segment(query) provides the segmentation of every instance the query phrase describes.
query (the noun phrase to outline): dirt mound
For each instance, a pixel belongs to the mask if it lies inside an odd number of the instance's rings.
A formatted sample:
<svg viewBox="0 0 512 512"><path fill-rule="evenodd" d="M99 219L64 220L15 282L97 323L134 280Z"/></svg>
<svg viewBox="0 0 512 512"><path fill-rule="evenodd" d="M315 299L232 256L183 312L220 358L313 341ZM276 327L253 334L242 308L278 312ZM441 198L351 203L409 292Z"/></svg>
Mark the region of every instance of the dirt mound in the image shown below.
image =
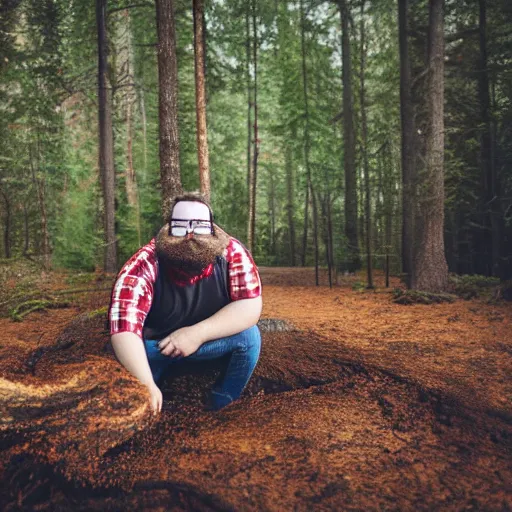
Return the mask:
<svg viewBox="0 0 512 512"><path fill-rule="evenodd" d="M202 411L202 402L223 361L212 367L199 362L182 368L164 384L164 412L155 420L149 413L144 389L111 356L103 315L83 316L70 323L53 344L24 354L12 373L2 364L4 378L0 382L2 473L1 503L7 508L50 508L54 510L117 510L121 509L168 510L309 510L313 508L353 510L460 510L466 508L508 511L506 483L511 481L512 430L506 416L490 416L458 400L371 364L364 352L327 339L311 331L287 330L264 332L261 360L241 400L216 413Z"/></svg>

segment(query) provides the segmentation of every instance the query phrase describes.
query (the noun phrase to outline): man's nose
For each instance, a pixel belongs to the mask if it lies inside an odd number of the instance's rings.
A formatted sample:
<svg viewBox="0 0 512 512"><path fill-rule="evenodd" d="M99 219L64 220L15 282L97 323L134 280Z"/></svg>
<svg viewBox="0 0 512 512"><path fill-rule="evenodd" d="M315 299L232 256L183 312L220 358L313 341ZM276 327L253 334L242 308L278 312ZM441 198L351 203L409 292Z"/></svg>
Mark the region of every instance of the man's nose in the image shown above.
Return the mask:
<svg viewBox="0 0 512 512"><path fill-rule="evenodd" d="M186 237L187 239L192 238L194 234L193 231L194 230L188 229L187 232Z"/></svg>

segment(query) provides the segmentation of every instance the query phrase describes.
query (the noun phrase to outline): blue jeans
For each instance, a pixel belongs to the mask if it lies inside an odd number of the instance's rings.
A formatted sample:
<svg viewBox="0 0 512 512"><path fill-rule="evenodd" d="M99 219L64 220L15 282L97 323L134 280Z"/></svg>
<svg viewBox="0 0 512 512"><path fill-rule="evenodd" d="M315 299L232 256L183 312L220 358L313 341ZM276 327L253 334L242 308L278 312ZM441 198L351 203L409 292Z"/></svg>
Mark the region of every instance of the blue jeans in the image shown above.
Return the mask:
<svg viewBox="0 0 512 512"><path fill-rule="evenodd" d="M231 354L227 366L211 390L210 401L210 407L215 410L221 409L239 397L249 380L257 363L261 347L261 336L257 325L228 337L210 341L205 343L194 353L186 357L171 358L162 354L159 349L157 340L144 340L145 348L154 380L158 383L171 368L174 365L178 365L184 361L202 361L215 359Z"/></svg>

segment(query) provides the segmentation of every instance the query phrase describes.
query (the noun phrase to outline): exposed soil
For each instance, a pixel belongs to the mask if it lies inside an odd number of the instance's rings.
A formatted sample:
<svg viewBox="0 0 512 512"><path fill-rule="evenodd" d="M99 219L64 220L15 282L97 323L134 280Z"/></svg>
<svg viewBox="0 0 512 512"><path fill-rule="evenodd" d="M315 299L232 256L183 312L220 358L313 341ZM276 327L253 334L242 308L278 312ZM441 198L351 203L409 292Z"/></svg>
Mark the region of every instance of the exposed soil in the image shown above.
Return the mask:
<svg viewBox="0 0 512 512"><path fill-rule="evenodd" d="M217 413L203 411L204 396L223 361L216 365L194 364L165 382L163 414L155 418L150 414L144 389L114 360L109 346L104 314L85 314L107 303L108 293L87 294L75 308L32 313L21 323L0 319L4 339L0 345L0 469L2 510L366 510L511 510L512 506L512 393L511 376L512 363L511 304L493 305L474 300L449 304L402 306L393 303L387 290L353 291L350 286L361 278L343 275L339 286L328 289L325 270L320 277L322 286L316 289L312 269L262 269L265 318L279 318L282 322L262 322L263 344L260 362L242 399Z"/></svg>

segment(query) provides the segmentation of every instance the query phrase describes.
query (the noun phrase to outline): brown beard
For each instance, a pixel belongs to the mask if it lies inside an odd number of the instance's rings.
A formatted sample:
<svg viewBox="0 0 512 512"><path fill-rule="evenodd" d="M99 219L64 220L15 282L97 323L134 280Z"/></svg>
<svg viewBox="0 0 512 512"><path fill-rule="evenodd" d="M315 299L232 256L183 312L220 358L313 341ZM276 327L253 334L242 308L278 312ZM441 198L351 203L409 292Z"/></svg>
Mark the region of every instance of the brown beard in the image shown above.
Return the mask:
<svg viewBox="0 0 512 512"><path fill-rule="evenodd" d="M215 235L194 235L190 238L184 237L177 237L169 235L169 224L165 224L161 229L156 238L156 250L159 261L164 267L181 271L191 275L199 275L209 265L214 262L217 256L222 256L229 242L230 237L221 229L214 224Z"/></svg>

